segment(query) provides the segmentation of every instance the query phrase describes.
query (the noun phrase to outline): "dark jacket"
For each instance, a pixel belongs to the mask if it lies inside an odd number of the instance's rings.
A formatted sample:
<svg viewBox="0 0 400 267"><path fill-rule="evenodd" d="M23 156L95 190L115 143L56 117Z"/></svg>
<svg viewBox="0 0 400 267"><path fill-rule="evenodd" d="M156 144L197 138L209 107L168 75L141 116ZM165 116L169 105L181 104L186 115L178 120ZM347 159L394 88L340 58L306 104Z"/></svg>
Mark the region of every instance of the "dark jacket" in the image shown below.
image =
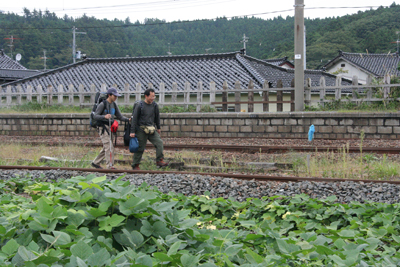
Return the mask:
<svg viewBox="0 0 400 267"><path fill-rule="evenodd" d="M160 114L158 105L154 101L152 104L148 104L144 101L141 101L142 103L139 102L135 107L133 111L132 119L131 124L131 133L136 133L140 128L140 126L156 126L157 129L161 129L160 124Z"/></svg>

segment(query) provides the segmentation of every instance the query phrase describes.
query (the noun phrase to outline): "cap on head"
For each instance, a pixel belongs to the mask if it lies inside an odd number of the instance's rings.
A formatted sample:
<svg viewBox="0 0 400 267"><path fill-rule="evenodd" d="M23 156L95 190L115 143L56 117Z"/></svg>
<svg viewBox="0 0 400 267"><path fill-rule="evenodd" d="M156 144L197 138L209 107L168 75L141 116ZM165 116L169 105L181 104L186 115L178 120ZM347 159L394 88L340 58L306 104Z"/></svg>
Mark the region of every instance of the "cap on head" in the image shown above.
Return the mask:
<svg viewBox="0 0 400 267"><path fill-rule="evenodd" d="M107 90L107 95L111 95L110 94L117 96L121 96L118 92L116 88L112 87Z"/></svg>

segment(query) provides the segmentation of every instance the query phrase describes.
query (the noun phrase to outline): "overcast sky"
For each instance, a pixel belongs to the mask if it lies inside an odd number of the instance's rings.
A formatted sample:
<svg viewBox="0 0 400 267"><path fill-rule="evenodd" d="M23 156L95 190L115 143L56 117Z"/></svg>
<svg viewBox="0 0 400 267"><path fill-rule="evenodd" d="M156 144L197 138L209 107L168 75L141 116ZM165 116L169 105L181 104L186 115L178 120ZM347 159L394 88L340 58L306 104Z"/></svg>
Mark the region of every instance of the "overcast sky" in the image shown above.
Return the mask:
<svg viewBox="0 0 400 267"><path fill-rule="evenodd" d="M66 14L73 17L81 17L85 12L88 17L94 16L99 19L105 18L111 20L116 19L125 20L128 16L133 23L137 20L142 22L146 18L152 18L165 19L166 21L183 20L210 19L219 17L250 16L252 15L266 19L276 17L280 15L283 17L294 15L294 0L116 0L112 1L96 0L57 0L53 1L45 0L18 0L14 1L3 1L0 10L4 12L12 12L22 15L24 6L32 12L34 9L43 11L48 10L57 14L57 16L62 17ZM366 10L372 7L375 9L379 6L388 6L394 2L393 0L338 0L332 1L310 0L304 0L305 8L304 16L310 18L339 16L356 13L360 10ZM327 7L347 7L345 8L325 8Z"/></svg>

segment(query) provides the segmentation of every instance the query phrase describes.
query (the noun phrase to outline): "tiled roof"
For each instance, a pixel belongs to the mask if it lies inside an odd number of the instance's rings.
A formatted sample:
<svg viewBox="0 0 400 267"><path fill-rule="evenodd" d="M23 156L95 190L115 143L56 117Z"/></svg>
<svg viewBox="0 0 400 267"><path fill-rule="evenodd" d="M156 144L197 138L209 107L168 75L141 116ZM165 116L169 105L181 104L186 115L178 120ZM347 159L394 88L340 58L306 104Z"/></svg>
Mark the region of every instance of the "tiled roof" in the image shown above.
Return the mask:
<svg viewBox="0 0 400 267"><path fill-rule="evenodd" d="M36 70L20 69L0 69L0 75L1 79L10 80L22 79L23 78L30 77L37 74L41 73L41 72Z"/></svg>
<svg viewBox="0 0 400 267"><path fill-rule="evenodd" d="M271 59L262 60L270 64L277 66L281 66L286 63L287 64L288 64L294 68L294 67L293 63L287 60L288 58L289 57L285 57L281 58Z"/></svg>
<svg viewBox="0 0 400 267"><path fill-rule="evenodd" d="M26 70L26 68L17 62L12 59L1 51L0 54L0 69L13 69Z"/></svg>
<svg viewBox="0 0 400 267"><path fill-rule="evenodd" d="M344 60L354 65L363 69L367 72L372 74L376 77L383 77L386 73L393 75L400 76L400 71L397 69L400 62L400 56L396 53L381 54L361 53L350 53L339 51L339 55L335 58L323 66L327 69L335 64L340 60Z"/></svg>
<svg viewBox="0 0 400 267"><path fill-rule="evenodd" d="M6 85L11 85L14 92L16 85L20 84L25 92L27 85L31 85L35 89L40 84L45 92L50 84L56 92L59 84L63 85L64 91L68 91L68 85L72 83L77 91L80 84L84 85L85 90L89 91L90 85L94 84L98 91L103 83L109 86L116 84L119 89L123 88L126 83L130 84L130 90L134 92L136 83L142 83L142 90L146 89L148 83L152 83L157 92L162 81L167 91L172 90L172 83L176 81L179 90L183 90L186 81L190 83L192 90L196 90L198 81L202 81L205 90L209 90L210 81L215 81L217 90L221 90L223 82L227 81L232 89L236 81L240 81L242 87L247 87L250 80L254 81L255 88L262 88L263 81L269 81L274 88L278 80L283 79L284 87L289 86L291 81L294 77L294 71L272 65L263 61L246 56L236 52L231 53L173 56L112 58L88 59L24 79L1 85L4 92ZM307 77L311 77L313 82L319 82L321 75L327 76L327 85L335 80L335 76L319 71L310 72L306 72Z"/></svg>
<svg viewBox="0 0 400 267"><path fill-rule="evenodd" d="M261 75L262 81L267 80L272 83L272 87L277 87L277 80L282 80L283 87L291 87L291 82L294 78L294 69L287 69L267 64L264 60L260 60L246 56L247 62ZM304 77L306 79L311 78L311 86L319 86L321 76L325 77L326 86L334 86L336 82L336 76L325 72L320 70L305 70ZM346 79L342 79L342 85L350 85L351 81ZM273 77L273 79L270 78Z"/></svg>

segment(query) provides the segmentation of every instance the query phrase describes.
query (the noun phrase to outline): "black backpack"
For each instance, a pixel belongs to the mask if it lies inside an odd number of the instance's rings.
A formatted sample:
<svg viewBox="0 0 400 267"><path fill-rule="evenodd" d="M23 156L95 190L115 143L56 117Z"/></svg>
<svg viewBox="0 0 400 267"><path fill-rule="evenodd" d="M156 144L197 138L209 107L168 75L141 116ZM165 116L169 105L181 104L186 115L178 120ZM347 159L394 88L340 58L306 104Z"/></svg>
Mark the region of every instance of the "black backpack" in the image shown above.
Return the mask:
<svg viewBox="0 0 400 267"><path fill-rule="evenodd" d="M95 102L93 106L92 111L90 115L90 126L94 128L96 128L100 126L104 126L104 122L103 121L99 121L94 119L94 115L100 103L105 102L108 96L107 93L105 93L97 92L95 96Z"/></svg>

